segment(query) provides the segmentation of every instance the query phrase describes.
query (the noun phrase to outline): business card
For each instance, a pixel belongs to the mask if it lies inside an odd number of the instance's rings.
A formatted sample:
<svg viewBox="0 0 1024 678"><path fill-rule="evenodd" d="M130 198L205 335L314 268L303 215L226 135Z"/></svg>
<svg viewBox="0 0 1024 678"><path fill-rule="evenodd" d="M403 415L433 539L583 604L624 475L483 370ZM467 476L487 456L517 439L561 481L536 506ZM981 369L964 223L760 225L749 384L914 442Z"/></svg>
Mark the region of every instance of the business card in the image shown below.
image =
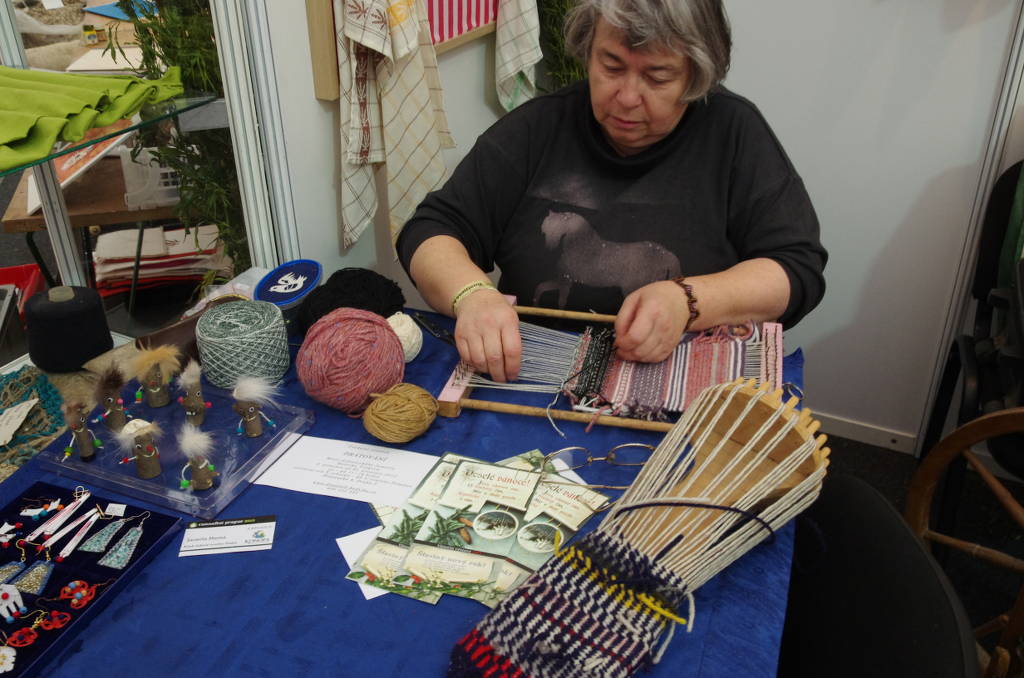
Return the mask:
<svg viewBox="0 0 1024 678"><path fill-rule="evenodd" d="M256 517L199 522L195 521L187 525L178 557L265 550L272 548L277 516Z"/></svg>

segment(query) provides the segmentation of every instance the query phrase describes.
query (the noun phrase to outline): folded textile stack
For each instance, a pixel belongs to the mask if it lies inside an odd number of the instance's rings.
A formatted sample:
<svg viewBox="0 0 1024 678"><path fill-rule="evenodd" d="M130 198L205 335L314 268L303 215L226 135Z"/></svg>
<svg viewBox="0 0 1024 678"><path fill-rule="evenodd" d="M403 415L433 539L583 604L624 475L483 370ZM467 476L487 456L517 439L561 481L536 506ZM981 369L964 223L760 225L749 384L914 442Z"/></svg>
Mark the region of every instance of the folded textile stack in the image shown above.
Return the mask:
<svg viewBox="0 0 1024 678"><path fill-rule="evenodd" d="M224 254L217 226L205 225L194 229L153 227L144 229L137 288L145 288L186 281L198 281L209 271L217 271L219 275L230 278L234 266L231 258ZM98 237L94 254L97 288L101 295L107 296L128 290L133 276L135 254L138 243L138 230L123 230L102 234Z"/></svg>
<svg viewBox="0 0 1024 678"><path fill-rule="evenodd" d="M0 66L0 172L45 157L57 140L77 143L92 127L104 127L124 118L130 118L146 104L159 102L183 93L178 67L170 67L161 79L146 80L126 75L104 76L48 72Z"/></svg>

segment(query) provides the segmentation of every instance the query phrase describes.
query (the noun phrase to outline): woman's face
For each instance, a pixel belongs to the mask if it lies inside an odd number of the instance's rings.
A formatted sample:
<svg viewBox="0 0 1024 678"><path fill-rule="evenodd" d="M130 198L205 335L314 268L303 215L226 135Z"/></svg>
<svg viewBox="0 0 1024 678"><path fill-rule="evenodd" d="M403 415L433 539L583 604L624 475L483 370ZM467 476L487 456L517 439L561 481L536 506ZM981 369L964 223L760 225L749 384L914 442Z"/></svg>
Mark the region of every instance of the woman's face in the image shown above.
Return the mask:
<svg viewBox="0 0 1024 678"><path fill-rule="evenodd" d="M681 100L688 78L688 65L686 57L666 48L632 50L626 44L622 32L599 17L587 67L593 113L613 148L621 155L626 156L641 152L669 134L681 120L687 106Z"/></svg>

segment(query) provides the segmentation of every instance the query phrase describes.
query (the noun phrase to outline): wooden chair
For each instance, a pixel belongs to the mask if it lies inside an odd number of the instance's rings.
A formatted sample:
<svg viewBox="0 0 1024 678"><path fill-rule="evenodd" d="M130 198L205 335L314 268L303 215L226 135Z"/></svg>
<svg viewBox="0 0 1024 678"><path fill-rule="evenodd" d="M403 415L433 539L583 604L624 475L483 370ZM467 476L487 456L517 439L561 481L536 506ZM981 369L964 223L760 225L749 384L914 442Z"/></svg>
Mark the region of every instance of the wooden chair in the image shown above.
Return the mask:
<svg viewBox="0 0 1024 678"><path fill-rule="evenodd" d="M1010 492L988 469L970 449L975 445L998 436L1024 432L1024 407L1003 410L977 418L961 426L940 441L925 457L912 478L904 516L911 529L927 543L933 543L961 551L973 557L1024 575L1024 560L985 546L963 540L931 528L932 507L936 492L947 470L961 460L973 468L998 502L1019 526L1024 530L1024 508L1014 498ZM1021 643L1024 638L1024 587L1022 587L1009 611L975 628L976 640L999 632L996 648L990 658L980 653L984 668L983 678L1003 678L1024 676L1024 658L1021 651Z"/></svg>

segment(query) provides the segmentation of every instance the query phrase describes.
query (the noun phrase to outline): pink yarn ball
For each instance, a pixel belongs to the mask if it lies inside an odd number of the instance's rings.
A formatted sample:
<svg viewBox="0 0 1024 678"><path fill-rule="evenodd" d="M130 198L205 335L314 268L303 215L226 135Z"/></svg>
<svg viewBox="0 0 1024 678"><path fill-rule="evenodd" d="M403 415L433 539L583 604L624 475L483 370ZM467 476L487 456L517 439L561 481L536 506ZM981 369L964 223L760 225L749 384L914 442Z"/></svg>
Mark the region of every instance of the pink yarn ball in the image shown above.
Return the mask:
<svg viewBox="0 0 1024 678"><path fill-rule="evenodd" d="M402 381L404 374L404 355L400 340L384 318L372 312L350 308L339 308L325 315L310 328L296 359L297 374L308 395L317 401L347 413L360 413L371 401L370 394L383 392Z"/></svg>

